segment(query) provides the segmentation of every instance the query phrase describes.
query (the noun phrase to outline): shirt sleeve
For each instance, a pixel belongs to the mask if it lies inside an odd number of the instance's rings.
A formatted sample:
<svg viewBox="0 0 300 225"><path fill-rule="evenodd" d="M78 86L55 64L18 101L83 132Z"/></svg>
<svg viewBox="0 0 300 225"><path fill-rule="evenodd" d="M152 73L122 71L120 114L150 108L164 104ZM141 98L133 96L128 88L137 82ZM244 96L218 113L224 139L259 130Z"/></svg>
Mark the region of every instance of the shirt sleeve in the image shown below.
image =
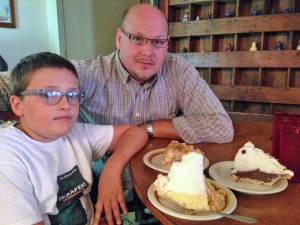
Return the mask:
<svg viewBox="0 0 300 225"><path fill-rule="evenodd" d="M9 81L9 72L0 72L0 111L6 111L10 109L9 98L10 98Z"/></svg>
<svg viewBox="0 0 300 225"><path fill-rule="evenodd" d="M179 106L183 114L173 119L173 123L178 133L185 142L191 144L204 142L219 143L224 143L232 141L234 132L231 120L220 101L212 91L209 86L192 64L188 63L183 60L177 68L177 73L179 74L178 87Z"/></svg>
<svg viewBox="0 0 300 225"><path fill-rule="evenodd" d="M92 152L92 160L95 160L100 158L107 152L112 141L114 132L113 130L113 126L111 125L98 125L82 123L76 123L75 126L76 128L72 131L74 135L82 141L80 142L87 144L91 150ZM76 133L75 135L74 133L75 131ZM77 131L80 130L80 132Z"/></svg>

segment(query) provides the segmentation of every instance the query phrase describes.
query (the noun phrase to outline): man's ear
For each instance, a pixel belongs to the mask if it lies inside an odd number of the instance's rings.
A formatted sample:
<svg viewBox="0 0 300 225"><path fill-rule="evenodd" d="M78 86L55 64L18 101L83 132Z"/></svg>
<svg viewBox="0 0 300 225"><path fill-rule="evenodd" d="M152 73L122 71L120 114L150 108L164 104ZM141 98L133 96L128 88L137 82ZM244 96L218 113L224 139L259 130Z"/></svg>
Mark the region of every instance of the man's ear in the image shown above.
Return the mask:
<svg viewBox="0 0 300 225"><path fill-rule="evenodd" d="M117 29L116 40L116 46L118 50L120 49L122 36L122 32L121 28L119 28Z"/></svg>
<svg viewBox="0 0 300 225"><path fill-rule="evenodd" d="M21 116L23 115L23 103L21 99L20 98L20 97L13 95L10 98L10 102L12 110L16 115L20 117Z"/></svg>

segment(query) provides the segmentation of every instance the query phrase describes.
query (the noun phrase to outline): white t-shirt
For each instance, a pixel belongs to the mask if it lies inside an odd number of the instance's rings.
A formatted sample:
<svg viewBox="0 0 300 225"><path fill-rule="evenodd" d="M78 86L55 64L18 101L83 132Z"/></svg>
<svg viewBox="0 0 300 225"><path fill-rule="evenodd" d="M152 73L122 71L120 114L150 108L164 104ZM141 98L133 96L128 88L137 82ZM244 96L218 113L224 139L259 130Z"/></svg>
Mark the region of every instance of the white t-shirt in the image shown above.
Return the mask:
<svg viewBox="0 0 300 225"><path fill-rule="evenodd" d="M76 123L72 130L66 135L50 143L42 143L32 139L12 125L5 128L0 128L0 225L30 225L42 220L45 224L80 225L91 224L94 216L94 209L89 194L92 183L91 161L95 159L99 159L107 150L113 138L113 127L108 125L106 126Z"/></svg>

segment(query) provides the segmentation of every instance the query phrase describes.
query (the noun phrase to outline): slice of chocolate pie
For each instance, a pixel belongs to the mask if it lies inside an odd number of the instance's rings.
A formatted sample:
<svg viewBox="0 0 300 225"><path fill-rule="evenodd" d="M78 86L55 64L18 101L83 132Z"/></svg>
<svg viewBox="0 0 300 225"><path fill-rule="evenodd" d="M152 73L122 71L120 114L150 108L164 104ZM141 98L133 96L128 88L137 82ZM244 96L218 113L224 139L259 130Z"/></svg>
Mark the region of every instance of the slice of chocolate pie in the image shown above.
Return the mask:
<svg viewBox="0 0 300 225"><path fill-rule="evenodd" d="M237 154L235 156L234 163L233 167L230 172L230 175L233 180L237 182L245 182L254 184L271 186L277 181L281 179L290 179L294 175L293 171L289 170L284 166L279 163L276 159L262 150L255 147L251 142L247 142L242 148L238 150Z"/></svg>

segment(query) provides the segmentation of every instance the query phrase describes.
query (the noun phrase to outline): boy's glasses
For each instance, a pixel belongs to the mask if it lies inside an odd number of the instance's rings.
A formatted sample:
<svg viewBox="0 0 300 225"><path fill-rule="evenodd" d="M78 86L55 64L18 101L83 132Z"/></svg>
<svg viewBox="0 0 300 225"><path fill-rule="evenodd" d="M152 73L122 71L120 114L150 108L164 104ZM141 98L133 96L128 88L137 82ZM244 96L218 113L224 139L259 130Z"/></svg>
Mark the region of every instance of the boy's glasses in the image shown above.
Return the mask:
<svg viewBox="0 0 300 225"><path fill-rule="evenodd" d="M42 99L46 104L51 105L55 105L59 104L63 97L65 95L70 105L75 106L79 105L81 102L81 101L85 94L77 91L71 91L65 92L53 90L27 90L22 92L19 94L23 96L34 95L40 95Z"/></svg>
<svg viewBox="0 0 300 225"><path fill-rule="evenodd" d="M149 40L154 47L159 48L166 48L168 46L169 42L169 40L167 39L151 39L138 35L131 34L127 32L124 30L121 31L128 37L128 38L130 42L136 45L142 46L146 44Z"/></svg>

